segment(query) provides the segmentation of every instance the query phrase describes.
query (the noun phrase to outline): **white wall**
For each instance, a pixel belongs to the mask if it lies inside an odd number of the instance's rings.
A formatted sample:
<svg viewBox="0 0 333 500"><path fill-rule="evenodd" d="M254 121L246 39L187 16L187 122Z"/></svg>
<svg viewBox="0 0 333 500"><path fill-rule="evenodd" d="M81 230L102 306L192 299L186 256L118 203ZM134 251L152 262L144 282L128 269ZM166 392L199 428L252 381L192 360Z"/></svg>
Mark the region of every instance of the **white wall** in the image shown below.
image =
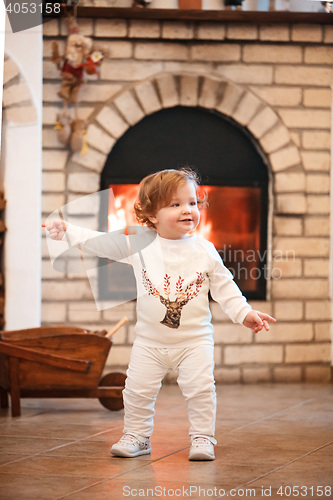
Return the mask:
<svg viewBox="0 0 333 500"><path fill-rule="evenodd" d="M13 125L3 124L4 155L3 159L4 169L4 189L7 202L6 213L5 260L5 328L9 330L40 326L41 290L41 162L42 140L41 132L42 118L42 27L40 26L13 34L7 19L5 37L5 53L12 58L19 67L22 75L30 90L38 115L37 123L31 124Z"/></svg>
<svg viewBox="0 0 333 500"><path fill-rule="evenodd" d="M4 55L5 33L5 13L4 4L2 1L0 4L0 128L1 130L2 118L2 99L3 79L3 61ZM0 134L0 157L1 155L1 132Z"/></svg>
<svg viewBox="0 0 333 500"><path fill-rule="evenodd" d="M333 134L331 134L331 174L330 178L331 182L330 191L330 215L331 213L330 220L330 287L331 309L331 363L333 367L333 153L332 155L333 149ZM332 91L331 116L331 130L333 130L333 81L331 86Z"/></svg>

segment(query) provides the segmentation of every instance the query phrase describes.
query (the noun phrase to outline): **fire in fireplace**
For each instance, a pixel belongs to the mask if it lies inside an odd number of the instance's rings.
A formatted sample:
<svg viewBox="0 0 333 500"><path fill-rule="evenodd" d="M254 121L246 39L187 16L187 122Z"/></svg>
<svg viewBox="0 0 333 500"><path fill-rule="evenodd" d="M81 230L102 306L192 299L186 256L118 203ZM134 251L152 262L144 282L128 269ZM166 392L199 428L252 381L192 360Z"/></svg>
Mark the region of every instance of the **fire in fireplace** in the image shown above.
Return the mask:
<svg viewBox="0 0 333 500"><path fill-rule="evenodd" d="M132 207L137 196L139 181L147 174L165 168L177 168L181 163L175 164L175 158L185 161L181 164L194 165L201 175L203 185L200 187L207 193L209 206L201 212L201 221L195 233L213 242L225 264L229 268L242 291L249 299L265 299L267 275L267 218L268 196L268 174L263 155L255 141L245 129L222 115L197 108L179 107L163 110L148 116L129 130L118 141L109 155L101 176L101 189L111 189L113 194L109 198L109 206L104 208L101 213L101 230L123 230L128 226L137 225ZM134 292L121 285L121 273L117 274L117 266L111 265L106 273L104 265L99 274L99 287L103 300L132 297Z"/></svg>
<svg viewBox="0 0 333 500"><path fill-rule="evenodd" d="M201 211L201 219L195 234L204 237L213 243L227 266L233 274L238 285L246 292L256 292L258 288L258 281L260 277L262 256L260 250L260 226L261 196L260 189L256 187L247 187L213 186L204 185L200 187L208 196L208 206ZM138 194L138 184L114 184L109 187L111 191L109 198L108 219L108 231L115 231L120 230L127 234L127 228L137 225L134 213L133 206ZM111 281L110 285L113 289L111 275Z"/></svg>

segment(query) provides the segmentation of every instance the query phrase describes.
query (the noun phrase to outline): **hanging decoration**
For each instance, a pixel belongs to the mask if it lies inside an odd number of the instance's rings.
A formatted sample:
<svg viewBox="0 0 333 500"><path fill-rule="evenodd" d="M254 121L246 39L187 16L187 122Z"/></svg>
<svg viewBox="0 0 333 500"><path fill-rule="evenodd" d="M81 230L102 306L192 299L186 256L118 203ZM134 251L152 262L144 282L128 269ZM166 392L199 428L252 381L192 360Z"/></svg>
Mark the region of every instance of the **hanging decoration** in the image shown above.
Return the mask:
<svg viewBox="0 0 333 500"><path fill-rule="evenodd" d="M91 38L81 35L76 20L75 16L72 14L67 16L68 33L65 54L61 55L59 52L59 47L57 42L53 42L52 47L52 61L60 71L61 81L60 89L58 95L63 100L63 111L58 114L57 119L57 123L55 127L58 131L58 138L61 143L69 146L73 152L79 152L83 154L87 151L86 136L86 124L78 115L78 107L79 91L84 82L85 75L98 75L100 66L104 56L101 51L93 50L93 43Z"/></svg>

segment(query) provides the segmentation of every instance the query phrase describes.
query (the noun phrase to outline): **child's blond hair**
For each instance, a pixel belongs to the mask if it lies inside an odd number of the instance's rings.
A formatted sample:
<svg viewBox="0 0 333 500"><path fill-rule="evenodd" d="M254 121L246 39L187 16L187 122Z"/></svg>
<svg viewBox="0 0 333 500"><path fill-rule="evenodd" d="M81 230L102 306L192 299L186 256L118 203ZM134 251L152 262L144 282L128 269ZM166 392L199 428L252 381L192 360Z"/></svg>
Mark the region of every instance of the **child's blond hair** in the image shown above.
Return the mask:
<svg viewBox="0 0 333 500"><path fill-rule="evenodd" d="M140 183L138 198L134 205L134 209L137 220L141 225L145 225L154 229L154 225L148 218L152 216L161 208L169 204L175 192L179 186L183 185L187 182L193 182L197 192L199 185L199 177L191 168L182 168L178 170L172 169L163 170L146 176ZM202 206L206 203L205 197L201 198L197 198L197 202Z"/></svg>

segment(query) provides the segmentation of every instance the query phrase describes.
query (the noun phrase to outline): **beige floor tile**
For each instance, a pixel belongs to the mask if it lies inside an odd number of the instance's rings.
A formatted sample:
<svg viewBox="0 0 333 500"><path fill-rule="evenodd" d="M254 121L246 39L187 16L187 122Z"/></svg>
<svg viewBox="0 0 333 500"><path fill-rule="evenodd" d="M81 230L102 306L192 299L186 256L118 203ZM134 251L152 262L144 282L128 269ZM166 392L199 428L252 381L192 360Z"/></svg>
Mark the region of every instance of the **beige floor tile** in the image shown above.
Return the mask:
<svg viewBox="0 0 333 500"><path fill-rule="evenodd" d="M1 500L12 500L16 499L25 500L55 500L66 496L72 492L89 486L98 482L96 478L85 477L87 478L80 477L76 478L59 476L54 474L50 475L39 475L3 474L0 471L0 482Z"/></svg>
<svg viewBox="0 0 333 500"><path fill-rule="evenodd" d="M333 455L333 443L313 451L286 465L281 469L273 471L268 475L260 480L261 485L267 486L271 486L276 488L290 486L305 486L308 488L320 486L332 486L332 498L333 496L333 477L332 473ZM314 498L320 498L318 494Z"/></svg>
<svg viewBox="0 0 333 500"><path fill-rule="evenodd" d="M6 464L1 467L1 474L14 474L18 472L23 475L31 475L35 476L50 475L82 477L111 478L130 470L131 471L141 466L148 459L144 457L140 457L139 461L114 459L108 456L101 458L96 457L92 458L87 458L83 456L79 457L52 457L44 454L34 457L30 457L21 461L18 463Z"/></svg>
<svg viewBox="0 0 333 500"><path fill-rule="evenodd" d="M10 449L10 453L30 456L50 449L51 448L57 448L62 446L68 443L68 440L40 438L38 439L31 437L3 436L1 436L0 453L0 458L4 452L7 454Z"/></svg>

